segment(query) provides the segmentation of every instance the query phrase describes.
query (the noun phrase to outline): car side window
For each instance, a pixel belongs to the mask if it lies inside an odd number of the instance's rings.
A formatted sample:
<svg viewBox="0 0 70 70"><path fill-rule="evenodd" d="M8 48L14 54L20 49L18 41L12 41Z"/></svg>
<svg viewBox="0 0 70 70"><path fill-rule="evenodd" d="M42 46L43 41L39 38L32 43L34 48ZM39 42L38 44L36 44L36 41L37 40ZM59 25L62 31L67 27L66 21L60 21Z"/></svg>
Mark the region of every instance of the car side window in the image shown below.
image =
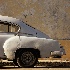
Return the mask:
<svg viewBox="0 0 70 70"><path fill-rule="evenodd" d="M10 23L10 24L6 22L7 23L3 22L0 22L0 32L17 32L19 28L19 27L15 25Z"/></svg>

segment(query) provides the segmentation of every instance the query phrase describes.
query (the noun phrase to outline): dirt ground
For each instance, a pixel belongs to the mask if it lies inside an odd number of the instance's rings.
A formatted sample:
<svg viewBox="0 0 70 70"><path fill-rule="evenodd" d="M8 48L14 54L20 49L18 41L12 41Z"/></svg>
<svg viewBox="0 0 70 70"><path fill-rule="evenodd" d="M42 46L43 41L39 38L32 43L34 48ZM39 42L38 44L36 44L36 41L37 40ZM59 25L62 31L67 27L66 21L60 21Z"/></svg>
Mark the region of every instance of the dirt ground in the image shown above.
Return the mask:
<svg viewBox="0 0 70 70"><path fill-rule="evenodd" d="M5 68L0 68L0 70L70 70L70 68L63 68L57 67L59 68L49 68L41 67L29 68L24 68L12 67L3 67Z"/></svg>

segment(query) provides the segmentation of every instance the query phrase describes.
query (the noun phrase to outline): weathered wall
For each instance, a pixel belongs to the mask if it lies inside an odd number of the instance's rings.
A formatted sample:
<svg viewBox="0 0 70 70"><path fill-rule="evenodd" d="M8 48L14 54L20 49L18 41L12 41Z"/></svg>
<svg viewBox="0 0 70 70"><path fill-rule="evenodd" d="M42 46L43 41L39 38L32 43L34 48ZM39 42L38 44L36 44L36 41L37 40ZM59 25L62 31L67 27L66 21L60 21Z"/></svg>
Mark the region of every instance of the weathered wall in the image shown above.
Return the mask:
<svg viewBox="0 0 70 70"><path fill-rule="evenodd" d="M57 39L70 39L70 0L0 0L0 13L1 15L5 15L15 17L21 19L25 22L38 29L47 34L52 38Z"/></svg>

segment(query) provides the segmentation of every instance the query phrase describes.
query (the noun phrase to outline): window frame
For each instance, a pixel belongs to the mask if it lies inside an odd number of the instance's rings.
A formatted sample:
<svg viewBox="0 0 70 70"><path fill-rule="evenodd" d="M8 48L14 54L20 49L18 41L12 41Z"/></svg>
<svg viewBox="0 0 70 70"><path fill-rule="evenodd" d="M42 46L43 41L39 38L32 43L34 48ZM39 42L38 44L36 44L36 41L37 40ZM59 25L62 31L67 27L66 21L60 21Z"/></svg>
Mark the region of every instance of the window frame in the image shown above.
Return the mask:
<svg viewBox="0 0 70 70"><path fill-rule="evenodd" d="M6 32L0 32L1 33L14 33L19 32L21 28L18 24L10 22L4 21L1 21L0 19L0 25L1 23L2 22L2 24L8 25L8 31ZM13 25L19 28L18 29L16 32L11 32L9 27L11 26L9 25Z"/></svg>

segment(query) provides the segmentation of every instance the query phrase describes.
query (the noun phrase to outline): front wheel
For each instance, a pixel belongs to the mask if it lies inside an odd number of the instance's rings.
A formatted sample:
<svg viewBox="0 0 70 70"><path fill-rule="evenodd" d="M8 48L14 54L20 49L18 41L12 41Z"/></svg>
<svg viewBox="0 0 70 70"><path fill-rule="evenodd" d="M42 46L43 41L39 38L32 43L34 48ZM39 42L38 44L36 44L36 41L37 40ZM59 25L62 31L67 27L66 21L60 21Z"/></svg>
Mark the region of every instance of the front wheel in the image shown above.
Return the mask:
<svg viewBox="0 0 70 70"><path fill-rule="evenodd" d="M18 66L21 67L35 67L33 66L37 63L38 59L37 54L36 56L35 52L28 50L26 51L22 51L17 59Z"/></svg>

